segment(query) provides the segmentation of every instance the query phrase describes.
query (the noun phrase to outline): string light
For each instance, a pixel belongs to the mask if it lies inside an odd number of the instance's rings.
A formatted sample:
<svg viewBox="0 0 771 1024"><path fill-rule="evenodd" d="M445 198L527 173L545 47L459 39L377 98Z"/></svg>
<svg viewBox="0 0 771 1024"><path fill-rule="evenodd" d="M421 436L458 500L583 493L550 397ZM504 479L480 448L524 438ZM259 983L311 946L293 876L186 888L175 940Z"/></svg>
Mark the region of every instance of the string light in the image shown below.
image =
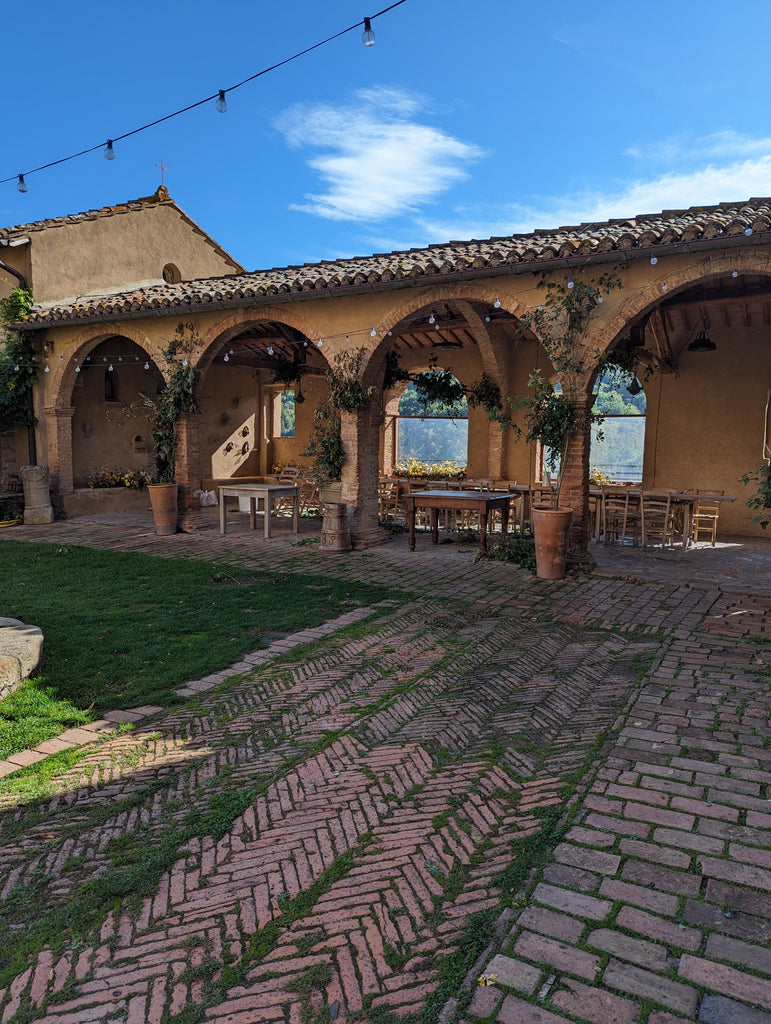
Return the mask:
<svg viewBox="0 0 771 1024"><path fill-rule="evenodd" d="M106 160L111 161L115 159L115 152L112 140L108 140L104 152L104 156Z"/></svg>
<svg viewBox="0 0 771 1024"><path fill-rule="evenodd" d="M738 270L734 268L731 275L734 279L738 278L739 274Z"/></svg>
<svg viewBox="0 0 771 1024"><path fill-rule="evenodd" d="M574 283L572 279L569 279L567 283L567 288L569 289L573 289L574 287Z"/></svg>
<svg viewBox="0 0 771 1024"><path fill-rule="evenodd" d="M111 362L108 367L108 371L111 372L113 372L114 368L113 364Z"/></svg>
<svg viewBox="0 0 771 1024"><path fill-rule="evenodd" d="M751 227L747 227L744 231L745 236L751 236L753 232L753 231Z"/></svg>
<svg viewBox="0 0 771 1024"><path fill-rule="evenodd" d="M323 341L321 337L319 336L317 340L317 347L322 349L323 345Z"/></svg>
<svg viewBox="0 0 771 1024"><path fill-rule="evenodd" d="M501 304L500 300L497 296L494 302L494 307L495 309L499 309L501 308Z"/></svg>
<svg viewBox="0 0 771 1024"><path fill-rule="evenodd" d="M134 136L167 121L214 101L216 110L224 113L227 108L226 94L286 65L359 28L363 23L364 29L362 39L366 47L375 43L375 34L371 26L372 21L402 5L407 0L394 0L394 2L375 14L355 23L308 47L251 75L239 82L225 89L219 89L214 93L204 98L115 137L108 142L108 148L112 148L112 144ZM100 143L64 157L49 162L26 171L27 175L51 168L89 154L104 147L104 142ZM0 185L18 178L17 188L21 192L27 192L23 174L16 174L0 180ZM111 159L107 150L104 157ZM224 109L220 106L224 103Z"/></svg>
<svg viewBox="0 0 771 1024"><path fill-rule="evenodd" d="M370 337L375 338L377 335L376 329L373 326L370 332Z"/></svg>
<svg viewBox="0 0 771 1024"><path fill-rule="evenodd" d="M658 259L655 255L650 258L650 264L654 266L658 263Z"/></svg>
<svg viewBox="0 0 771 1024"><path fill-rule="evenodd" d="M225 90L219 90L219 94L217 99L215 103L215 107L216 111L223 114L227 112L228 106L225 94Z"/></svg>

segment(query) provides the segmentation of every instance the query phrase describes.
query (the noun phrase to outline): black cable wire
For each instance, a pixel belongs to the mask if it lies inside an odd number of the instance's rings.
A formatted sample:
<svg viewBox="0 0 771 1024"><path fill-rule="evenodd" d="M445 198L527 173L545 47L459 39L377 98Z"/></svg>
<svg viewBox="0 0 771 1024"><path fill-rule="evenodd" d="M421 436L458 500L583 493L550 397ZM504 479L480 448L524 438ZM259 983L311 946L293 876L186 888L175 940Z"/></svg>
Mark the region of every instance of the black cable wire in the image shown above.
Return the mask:
<svg viewBox="0 0 771 1024"><path fill-rule="evenodd" d="M365 23L363 18L362 20L291 56L246 78L224 90L220 90L207 97L123 134L114 136L109 140L113 143L124 140L217 99L221 92L227 94L327 44L356 29ZM42 165L27 171L15 174L0 180L1 184L27 177L31 174L65 163L104 148L108 143L105 141L76 153ZM406 0L398 0L369 18L372 21L406 2Z"/></svg>

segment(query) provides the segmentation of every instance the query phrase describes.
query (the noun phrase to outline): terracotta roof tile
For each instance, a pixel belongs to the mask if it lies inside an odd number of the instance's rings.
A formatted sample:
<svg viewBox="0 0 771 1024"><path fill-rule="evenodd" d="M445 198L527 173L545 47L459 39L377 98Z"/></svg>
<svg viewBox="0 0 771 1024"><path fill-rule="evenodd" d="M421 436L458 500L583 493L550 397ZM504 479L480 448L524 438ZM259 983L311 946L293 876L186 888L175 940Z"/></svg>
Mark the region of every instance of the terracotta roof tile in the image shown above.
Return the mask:
<svg viewBox="0 0 771 1024"><path fill-rule="evenodd" d="M211 305L236 305L293 294L326 291L347 288L387 287L389 282L460 274L502 266L546 265L551 260L618 251L626 253L701 239L709 239L767 230L771 225L771 198L759 198L745 202L679 210L549 230L538 230L529 234L433 244L425 248L293 266L170 285L151 286L132 292L85 299L78 303L46 309L34 309L27 319L31 326L95 318L116 319L127 316Z"/></svg>

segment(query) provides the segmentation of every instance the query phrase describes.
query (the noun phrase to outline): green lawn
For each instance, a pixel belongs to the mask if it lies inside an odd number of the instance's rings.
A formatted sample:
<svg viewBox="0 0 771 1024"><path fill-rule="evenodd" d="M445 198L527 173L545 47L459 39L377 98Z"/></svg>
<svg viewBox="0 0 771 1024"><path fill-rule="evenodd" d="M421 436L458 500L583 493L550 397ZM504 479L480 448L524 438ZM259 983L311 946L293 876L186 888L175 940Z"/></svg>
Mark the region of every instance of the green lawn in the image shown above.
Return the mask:
<svg viewBox="0 0 771 1024"><path fill-rule="evenodd" d="M42 662L32 685L0 704L0 758L97 714L101 710L176 703L179 685L231 665L244 653L266 647L265 633L289 633L321 623L359 605L366 605L395 595L385 587L333 578L242 569L204 562L151 557L146 555L0 540L0 616L12 617L42 628L45 638Z"/></svg>

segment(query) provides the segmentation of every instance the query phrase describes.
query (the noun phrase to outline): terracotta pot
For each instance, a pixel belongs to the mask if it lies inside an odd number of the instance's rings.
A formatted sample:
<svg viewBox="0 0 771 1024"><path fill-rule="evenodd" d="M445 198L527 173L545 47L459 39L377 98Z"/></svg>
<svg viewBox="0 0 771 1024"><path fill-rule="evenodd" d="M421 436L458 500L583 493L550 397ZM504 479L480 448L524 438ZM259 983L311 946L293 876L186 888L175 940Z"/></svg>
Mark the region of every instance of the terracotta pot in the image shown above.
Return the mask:
<svg viewBox="0 0 771 1024"><path fill-rule="evenodd" d="M573 514L573 509L535 505L532 509L532 518L536 552L537 578L554 580L563 578L568 548L568 537Z"/></svg>
<svg viewBox="0 0 771 1024"><path fill-rule="evenodd" d="M169 535L177 533L177 522L178 486L176 482L168 484L148 484L148 488L156 531L157 535Z"/></svg>

